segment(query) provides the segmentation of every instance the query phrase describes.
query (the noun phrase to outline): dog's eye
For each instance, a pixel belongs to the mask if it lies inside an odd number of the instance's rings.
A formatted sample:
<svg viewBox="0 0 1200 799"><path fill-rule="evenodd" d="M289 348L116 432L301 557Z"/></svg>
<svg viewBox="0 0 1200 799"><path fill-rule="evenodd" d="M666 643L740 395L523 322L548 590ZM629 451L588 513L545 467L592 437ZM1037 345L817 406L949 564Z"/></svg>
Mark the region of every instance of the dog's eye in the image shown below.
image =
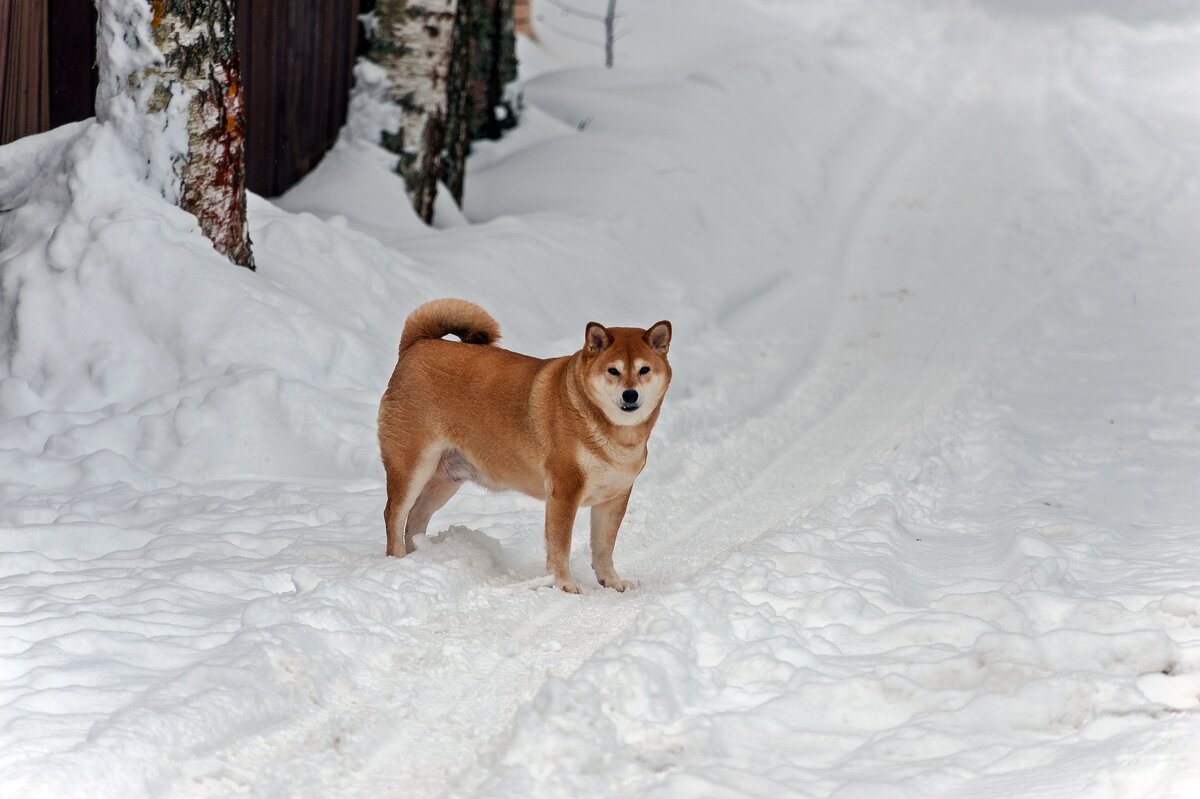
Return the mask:
<svg viewBox="0 0 1200 799"><path fill-rule="evenodd" d="M649 366L644 366L639 370L639 374L642 375L648 374L651 370Z"/></svg>
<svg viewBox="0 0 1200 799"><path fill-rule="evenodd" d="M620 376L620 371L614 367L610 367L607 371L610 374L614 376Z"/></svg>

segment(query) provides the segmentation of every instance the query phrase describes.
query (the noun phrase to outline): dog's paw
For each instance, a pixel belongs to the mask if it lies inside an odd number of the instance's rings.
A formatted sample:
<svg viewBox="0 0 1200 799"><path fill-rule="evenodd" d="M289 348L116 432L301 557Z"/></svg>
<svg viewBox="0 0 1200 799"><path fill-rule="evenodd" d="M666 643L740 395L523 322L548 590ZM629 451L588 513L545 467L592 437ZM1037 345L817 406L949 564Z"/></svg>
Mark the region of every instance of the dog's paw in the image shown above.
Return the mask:
<svg viewBox="0 0 1200 799"><path fill-rule="evenodd" d="M573 594L581 594L581 587L574 581L566 580L568 581L556 581L555 586L565 592Z"/></svg>
<svg viewBox="0 0 1200 799"><path fill-rule="evenodd" d="M619 592L623 592L627 590L635 587L633 582L621 579L614 579L610 580L600 579L599 582L603 587L610 588Z"/></svg>

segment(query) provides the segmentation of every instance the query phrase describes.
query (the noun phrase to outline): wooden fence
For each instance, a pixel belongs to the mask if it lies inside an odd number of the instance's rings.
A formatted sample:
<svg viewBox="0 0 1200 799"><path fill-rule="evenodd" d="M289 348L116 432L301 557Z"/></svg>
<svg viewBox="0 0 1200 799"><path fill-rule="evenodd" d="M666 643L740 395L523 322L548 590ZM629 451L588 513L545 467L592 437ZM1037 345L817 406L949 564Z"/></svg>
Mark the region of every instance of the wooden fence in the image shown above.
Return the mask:
<svg viewBox="0 0 1200 799"><path fill-rule="evenodd" d="M48 95L49 67L48 41L43 34L47 27L48 11L48 0L0 0L0 143L43 130L50 126Z"/></svg>
<svg viewBox="0 0 1200 799"><path fill-rule="evenodd" d="M270 197L280 194L314 168L334 141L345 120L354 60L360 36L357 16L360 6L370 0L238 0L239 47L246 98L247 145L246 150L247 184L251 190ZM0 144L93 115L97 72L95 68L95 0L0 0Z"/></svg>
<svg viewBox="0 0 1200 799"><path fill-rule="evenodd" d="M252 191L269 196L280 194L314 168L335 140L345 121L358 35L358 3L354 0L242 0L239 4L238 25L239 47L246 95L247 141L246 158L247 184Z"/></svg>

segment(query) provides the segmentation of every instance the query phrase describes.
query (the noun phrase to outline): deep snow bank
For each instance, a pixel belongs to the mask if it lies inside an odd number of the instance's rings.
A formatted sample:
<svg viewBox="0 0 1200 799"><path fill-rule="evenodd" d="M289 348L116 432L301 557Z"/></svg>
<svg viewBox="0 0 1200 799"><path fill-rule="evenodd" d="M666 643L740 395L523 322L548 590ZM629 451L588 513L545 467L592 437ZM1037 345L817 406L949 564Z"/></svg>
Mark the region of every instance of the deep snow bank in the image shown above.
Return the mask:
<svg viewBox="0 0 1200 799"><path fill-rule="evenodd" d="M328 221L288 213L254 198L250 211L258 274L230 269L207 245L191 217L168 205L138 180L139 170L111 130L90 122L20 142L0 153L0 239L4 247L0 396L9 475L64 486L81 477L78 465L99 451L126 464L132 474L208 479L244 476L360 477L374 474L374 404L393 362L397 332L408 309L433 296L461 293L495 310L509 342L549 354L577 348L577 329L594 316L613 323L639 323L681 307L681 353L688 352L689 329L720 313L728 297L759 289L792 269L799 240L796 223L814 215L820 139L840 135L843 120L825 123L788 99L804 85L813 104L859 103L863 92L828 77L810 57L763 44L764 24L751 15L742 47L723 57L720 77L659 53L657 71L609 72L595 68L544 76L525 87L532 114L525 130L480 156L492 161L473 175L467 214L494 223L439 236L415 230L403 208L385 230L380 202L364 204L381 182L382 163L358 133L332 153L330 167L291 193L284 205L322 212ZM736 7L714 4L713 18L688 45L712 48L720 22L745 17ZM754 123L764 92L773 104L772 125ZM669 22L652 13L637 29L644 36ZM788 74L777 88L764 75ZM345 220L390 245L357 233Z"/></svg>
<svg viewBox="0 0 1200 799"><path fill-rule="evenodd" d="M4 376L0 382L7 477L44 488L137 475L166 475L196 479L272 473L318 476L368 474L375 454L363 423L370 415L376 387L367 380L383 370L392 327L380 323L379 296L406 291L402 256L332 227L283 214L260 201L252 201L255 242L267 261L261 275L233 268L211 249L192 217L172 207L140 182L125 150L106 127L86 123L21 143L21 150L3 153L3 173L19 172L3 189L10 210L0 222L4 250L2 307ZM110 462L88 475L86 460L100 452ZM40 166L21 175L15 165L31 155Z"/></svg>

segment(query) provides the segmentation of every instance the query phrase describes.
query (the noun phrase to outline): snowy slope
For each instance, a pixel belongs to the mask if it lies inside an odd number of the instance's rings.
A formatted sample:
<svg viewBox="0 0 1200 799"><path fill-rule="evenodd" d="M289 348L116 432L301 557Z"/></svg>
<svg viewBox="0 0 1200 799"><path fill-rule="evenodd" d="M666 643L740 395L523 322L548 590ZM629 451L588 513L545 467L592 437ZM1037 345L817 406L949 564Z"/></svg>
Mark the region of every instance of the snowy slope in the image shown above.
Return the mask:
<svg viewBox="0 0 1200 799"><path fill-rule="evenodd" d="M113 133L88 122L0 149L0 542L0 796L11 796L1101 796L1190 796L1200 794L1200 556L1194 542L1200 526L1200 325L1196 320L1200 139L1200 17L1187 3L839 3L665 0L627 5L615 71L595 68L600 53L562 34L590 34L588 21L557 18L523 54L524 125L474 155L463 224L428 232L397 211L380 154L351 130L319 171L279 202L250 205L258 275L227 267L199 237L193 221L144 190ZM480 301L500 319L507 346L543 356L576 350L585 323L675 323L674 382L615 554L637 591L561 595L542 576L539 503L465 489L432 523L438 532L409 559L384 559L374 414L405 314L423 300L448 294ZM573 570L590 577L585 541L576 543Z"/></svg>

